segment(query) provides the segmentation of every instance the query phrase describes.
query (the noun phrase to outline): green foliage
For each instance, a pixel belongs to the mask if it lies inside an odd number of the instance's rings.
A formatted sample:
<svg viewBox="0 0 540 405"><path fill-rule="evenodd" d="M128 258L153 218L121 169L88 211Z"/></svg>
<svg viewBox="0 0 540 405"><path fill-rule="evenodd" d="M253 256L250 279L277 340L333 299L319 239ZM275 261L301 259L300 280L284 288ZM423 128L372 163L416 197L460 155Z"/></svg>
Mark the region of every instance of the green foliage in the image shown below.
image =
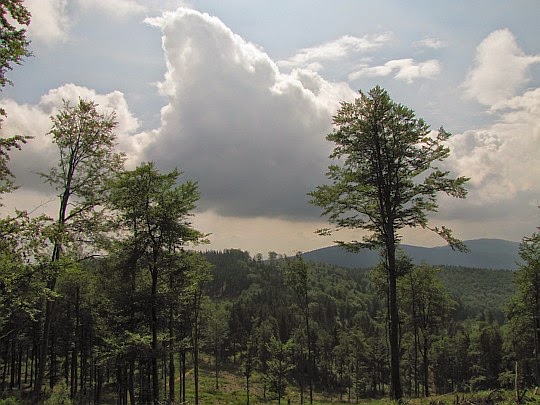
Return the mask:
<svg viewBox="0 0 540 405"><path fill-rule="evenodd" d="M279 401L286 393L286 390L290 374L294 367L291 363L291 354L293 346L293 342L290 340L284 343L272 336L266 345L270 356L267 362L267 369L265 375L266 382L271 393L275 394Z"/></svg>
<svg viewBox="0 0 540 405"><path fill-rule="evenodd" d="M311 194L313 203L324 208L323 215L328 215L330 223L336 224L338 228L365 229L370 233L363 238L363 242L343 243L353 249L360 246L384 246L390 236L395 242L399 241L398 231L405 227L428 227L427 213L437 211L436 195L440 191L457 198L464 198L466 194L464 186L468 179L463 177L452 179L448 177L449 173L439 169L435 163L449 157L449 148L443 144L451 135L442 128L434 135L423 120L415 117L414 111L392 101L386 91L377 86L367 94L360 92L360 97L351 103L343 102L339 111L334 117L334 125L338 128L326 138L336 145L330 157L342 164L330 165L327 175L333 184L320 186ZM451 244L460 247L459 241L453 238L449 230L443 227L433 229Z"/></svg>
<svg viewBox="0 0 540 405"><path fill-rule="evenodd" d="M31 16L30 13L21 0L5 0L0 3L0 89L6 85L12 83L5 76L6 72L13 69L13 64L21 64L23 58L32 55L28 49L29 43L26 37L26 28L30 23ZM2 111L0 115L4 115Z"/></svg>
<svg viewBox="0 0 540 405"><path fill-rule="evenodd" d="M494 319L501 323L505 320L505 311L507 303L510 298L515 292L515 288L512 281L514 272L506 270L499 270L470 268L450 266L441 266L441 270L439 276L443 284L450 294L456 305L453 312L455 317L461 320L469 318L489 318Z"/></svg>
<svg viewBox="0 0 540 405"><path fill-rule="evenodd" d="M114 131L117 125L114 112L109 114L99 113L97 104L92 101L80 99L76 105L71 105L68 101L64 101L64 108L51 118L52 127L48 134L58 149L58 163L46 173L41 173L43 180L55 188L59 193L59 210L56 233L53 238L56 252L61 250L79 257L84 246L84 251L88 252L90 248L103 248L108 242L106 235L108 223L105 216L104 204L108 197L109 180L122 169L125 158L123 154L115 152L116 138ZM55 253L55 261L60 260L60 255Z"/></svg>
<svg viewBox="0 0 540 405"><path fill-rule="evenodd" d="M507 344L513 360L519 362L519 368L522 372L523 381L527 384L540 384L540 331L539 327L540 323L540 233L536 233L529 237L524 238L520 246L520 255L522 262L514 277L516 292L512 299L508 308L508 316L509 320L506 330Z"/></svg>
<svg viewBox="0 0 540 405"><path fill-rule="evenodd" d="M20 405L21 403L17 398L13 397L7 397L9 398L1 399L0 400L0 405Z"/></svg>
<svg viewBox="0 0 540 405"><path fill-rule="evenodd" d="M44 405L72 405L73 403L71 399L70 400L70 395L69 390L64 381L60 383L56 384L53 388L49 398L44 401Z"/></svg>

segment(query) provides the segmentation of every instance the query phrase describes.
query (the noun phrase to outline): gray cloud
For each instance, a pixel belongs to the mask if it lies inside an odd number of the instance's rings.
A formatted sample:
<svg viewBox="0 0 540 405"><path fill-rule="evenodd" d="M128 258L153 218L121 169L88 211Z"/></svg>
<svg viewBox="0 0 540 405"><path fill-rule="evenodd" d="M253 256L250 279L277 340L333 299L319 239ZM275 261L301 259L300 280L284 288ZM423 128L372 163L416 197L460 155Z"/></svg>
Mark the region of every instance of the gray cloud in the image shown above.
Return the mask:
<svg viewBox="0 0 540 405"><path fill-rule="evenodd" d="M282 74L274 62L262 51L233 33L218 19L192 10L181 9L148 22L161 28L163 32L163 46L169 70L159 88L168 98L169 102L162 112L162 127L150 134L153 142L146 151L146 158L153 160L166 169L176 166L186 172L186 177L198 180L202 194L201 209L212 209L221 215L234 216L304 217L317 214L315 209L309 207L307 193L324 179L326 158L330 151L325 136L331 129L331 117L336 110L341 99L354 97L354 93L346 85L328 83L313 71L297 70L290 74Z"/></svg>

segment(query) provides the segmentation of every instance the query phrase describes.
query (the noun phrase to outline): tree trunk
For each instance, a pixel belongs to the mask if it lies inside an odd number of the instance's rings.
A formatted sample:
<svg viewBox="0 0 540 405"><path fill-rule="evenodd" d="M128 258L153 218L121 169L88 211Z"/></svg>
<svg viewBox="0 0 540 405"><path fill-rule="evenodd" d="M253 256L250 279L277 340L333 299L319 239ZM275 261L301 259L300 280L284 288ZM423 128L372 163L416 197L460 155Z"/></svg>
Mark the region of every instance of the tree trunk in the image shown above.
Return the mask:
<svg viewBox="0 0 540 405"><path fill-rule="evenodd" d="M535 348L534 352L535 356L535 382L537 386L540 385L540 347L540 287L539 272L537 271L535 275L536 277L536 282L534 286L535 290L535 294L534 321L534 340Z"/></svg>
<svg viewBox="0 0 540 405"><path fill-rule="evenodd" d="M56 345L57 335L55 330L53 329L51 336L50 351L50 356L49 379L49 386L51 391L56 383Z"/></svg>
<svg viewBox="0 0 540 405"><path fill-rule="evenodd" d="M152 270L150 271L152 276L151 299L151 321L152 343L152 360L151 364L152 378L152 391L153 401L155 405L158 405L159 397L159 382L158 361L157 357L158 353L157 319L157 294L158 272L155 262Z"/></svg>
<svg viewBox="0 0 540 405"><path fill-rule="evenodd" d="M306 298L305 318L307 339L308 349L308 366L309 392L310 404L313 404L313 374L315 367L314 360L312 352L312 347L311 332L309 322L309 305L307 295L307 290L306 295L305 300Z"/></svg>
<svg viewBox="0 0 540 405"><path fill-rule="evenodd" d="M199 403L199 370L198 347L194 347L193 352L194 374L194 379L195 391L194 396L195 404L198 405ZM194 344L194 346L199 346L196 344Z"/></svg>
<svg viewBox="0 0 540 405"><path fill-rule="evenodd" d="M199 403L199 318L200 302L202 293L200 290L196 290L194 297L194 324L192 328L193 355L194 369L195 400L195 404L198 405Z"/></svg>
<svg viewBox="0 0 540 405"><path fill-rule="evenodd" d="M80 293L79 286L77 286L75 296L75 315L74 338L74 344L71 357L71 398L73 398L77 395L78 389L78 361L80 333L79 334L80 316L80 308L79 295Z"/></svg>
<svg viewBox="0 0 540 405"><path fill-rule="evenodd" d="M427 337L424 337L423 363L424 385L424 395L425 397L429 397L430 393L429 392L429 341Z"/></svg>
<svg viewBox="0 0 540 405"><path fill-rule="evenodd" d="M186 402L186 354L184 349L182 349L181 354L181 358L182 378L181 398L181 402Z"/></svg>
<svg viewBox="0 0 540 405"><path fill-rule="evenodd" d="M215 349L214 347L215 357L215 386L216 390L219 390L219 349L216 344Z"/></svg>
<svg viewBox="0 0 540 405"><path fill-rule="evenodd" d="M37 371L33 396L37 403L41 398L41 390L43 383L45 372L47 352L49 342L52 319L55 307L55 302L51 300L46 300L45 307L45 312L43 324L39 345ZM68 176L66 180L66 185L62 194L58 218L58 223L61 228L66 224L66 215L70 194L70 190L73 174L73 169L71 166L68 171ZM61 240L55 240L51 260L51 265L54 273L50 280L47 281L47 288L51 291L55 291L56 281L57 281L56 266L61 257L62 247Z"/></svg>
<svg viewBox="0 0 540 405"><path fill-rule="evenodd" d="M397 298L397 273L395 251L395 244L392 240L387 246L386 252L387 254L387 266L389 285L389 314L390 320L389 341L390 345L391 389L390 394L392 399L399 401L402 397L402 391L400 377L399 329L399 318ZM393 231L391 234L393 240Z"/></svg>
<svg viewBox="0 0 540 405"><path fill-rule="evenodd" d="M130 403L131 405L135 405L136 401L135 392L135 383L134 379L135 367L135 359L131 356L129 357L131 357L129 361L129 367L128 386Z"/></svg>
<svg viewBox="0 0 540 405"><path fill-rule="evenodd" d="M11 340L6 339L6 343L4 351L4 358L2 374L2 380L0 389L0 393L4 393L6 388L6 380L8 368L9 360L8 362L9 350L9 341Z"/></svg>
<svg viewBox="0 0 540 405"><path fill-rule="evenodd" d="M250 405L250 377L247 373L246 376L246 405Z"/></svg>
<svg viewBox="0 0 540 405"><path fill-rule="evenodd" d="M174 356L174 352L170 349L169 356L169 382L168 380L169 386L169 398L171 403L173 403L175 398L175 373Z"/></svg>
<svg viewBox="0 0 540 405"><path fill-rule="evenodd" d="M414 358L413 363L414 387L414 393L417 398L419 394L418 367L418 360L419 338L417 321L416 304L416 293L412 271L409 275L410 281L412 301L413 333L414 331L414 345L413 354Z"/></svg>
<svg viewBox="0 0 540 405"><path fill-rule="evenodd" d="M45 373L47 353L53 312L54 312L55 304L52 300L47 300L45 304L45 311L42 332L39 341L39 348L37 358L37 368L33 395L37 403L41 398L41 390ZM47 283L47 288L54 291L56 282L56 278L54 278Z"/></svg>
<svg viewBox="0 0 540 405"><path fill-rule="evenodd" d="M174 403L175 395L175 376L174 353L173 346L174 338L173 315L173 310L171 305L169 316L169 355L168 353L169 369L169 398L171 403Z"/></svg>
<svg viewBox="0 0 540 405"><path fill-rule="evenodd" d="M182 395L183 391L183 381L184 377L183 372L184 374L184 368L182 362L182 357L183 349L180 349L178 353L179 371L179 401L180 403L184 402L183 399Z"/></svg>
<svg viewBox="0 0 540 405"><path fill-rule="evenodd" d="M96 369L96 382L95 399L95 403L97 404L101 403L101 399L103 380L103 372L101 366L97 366Z"/></svg>
<svg viewBox="0 0 540 405"><path fill-rule="evenodd" d="M11 347L10 362L10 390L13 390L15 387L16 379L17 361L17 357L16 342L14 338L12 341Z"/></svg>

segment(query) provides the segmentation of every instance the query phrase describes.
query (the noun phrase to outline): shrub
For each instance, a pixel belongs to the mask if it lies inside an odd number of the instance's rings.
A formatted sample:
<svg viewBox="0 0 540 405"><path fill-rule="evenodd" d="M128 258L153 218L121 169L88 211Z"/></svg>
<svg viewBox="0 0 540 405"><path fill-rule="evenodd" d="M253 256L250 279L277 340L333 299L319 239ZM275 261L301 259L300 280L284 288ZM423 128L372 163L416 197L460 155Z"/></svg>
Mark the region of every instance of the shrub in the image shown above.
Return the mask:
<svg viewBox="0 0 540 405"><path fill-rule="evenodd" d="M69 391L64 381L55 385L52 391L50 396L44 403L44 405L73 405L69 395Z"/></svg>

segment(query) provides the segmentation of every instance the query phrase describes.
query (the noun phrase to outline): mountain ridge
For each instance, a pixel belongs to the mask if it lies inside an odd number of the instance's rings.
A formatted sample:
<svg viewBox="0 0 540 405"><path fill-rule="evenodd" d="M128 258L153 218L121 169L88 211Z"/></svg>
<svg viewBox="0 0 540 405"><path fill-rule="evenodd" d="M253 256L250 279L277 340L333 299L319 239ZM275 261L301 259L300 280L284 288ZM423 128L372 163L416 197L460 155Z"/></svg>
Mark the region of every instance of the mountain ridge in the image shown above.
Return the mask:
<svg viewBox="0 0 540 405"><path fill-rule="evenodd" d="M415 264L427 263L433 265L459 266L464 267L509 270L517 270L519 261L519 247L520 243L501 239L482 238L464 241L469 250L466 254L452 249L448 246L424 247L406 244L400 245L404 252L411 257ZM377 251L362 249L357 253L352 253L339 246L335 245L303 253L302 256L308 261L324 263L349 268L371 268L379 263L379 255Z"/></svg>

